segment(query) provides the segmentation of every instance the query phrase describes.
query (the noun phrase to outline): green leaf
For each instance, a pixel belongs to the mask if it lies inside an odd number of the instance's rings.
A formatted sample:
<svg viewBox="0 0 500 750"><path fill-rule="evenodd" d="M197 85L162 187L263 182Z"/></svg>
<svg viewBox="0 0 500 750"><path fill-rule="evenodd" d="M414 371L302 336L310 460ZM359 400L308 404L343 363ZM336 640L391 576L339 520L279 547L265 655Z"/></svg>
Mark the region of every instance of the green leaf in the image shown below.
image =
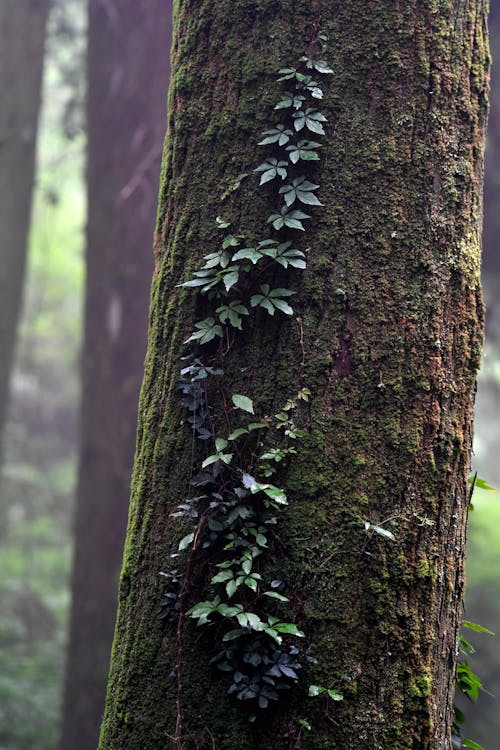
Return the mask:
<svg viewBox="0 0 500 750"><path fill-rule="evenodd" d="M265 308L270 315L274 315L276 309L277 309L289 315L293 314L293 309L281 298L293 295L295 292L291 291L291 290L279 288L271 290L268 284L263 284L260 286L261 294L252 295L250 301L251 307L259 306Z"/></svg>
<svg viewBox="0 0 500 750"><path fill-rule="evenodd" d="M293 313L293 308L289 305L284 300L280 299L273 299L272 303L274 307L278 309L282 312L288 315L292 315Z"/></svg>
<svg viewBox="0 0 500 750"><path fill-rule="evenodd" d="M256 172L262 172L260 183L261 186L279 176L283 179L287 176L287 161L279 161L275 158L269 158L254 170Z"/></svg>
<svg viewBox="0 0 500 750"><path fill-rule="evenodd" d="M315 149L321 148L321 144L313 141L300 140L297 145L291 144L285 148L289 153L290 161L295 164L301 159L306 161L319 160L320 158Z"/></svg>
<svg viewBox="0 0 500 750"><path fill-rule="evenodd" d="M273 591L267 591L263 592L264 595L277 600L284 602L286 602L290 601L289 598L277 592Z"/></svg>
<svg viewBox="0 0 500 750"><path fill-rule="evenodd" d="M303 176L294 179L291 183L280 188L279 193L283 195L287 206L291 206L295 201L297 199L306 204L313 205L322 205L316 196L315 196L313 191L317 190L320 186L310 182Z"/></svg>
<svg viewBox="0 0 500 750"><path fill-rule="evenodd" d="M248 621L248 625L254 630L260 631L264 630L265 626L258 615L251 613L246 613Z"/></svg>
<svg viewBox="0 0 500 750"><path fill-rule="evenodd" d="M300 630L298 628L295 624L291 623L281 623L279 622L273 626L276 631L287 634L294 635L300 637L305 637L305 634Z"/></svg>
<svg viewBox="0 0 500 750"><path fill-rule="evenodd" d="M263 255L254 248L248 247L250 248L244 248L240 250L232 257L232 261L245 260L249 260L255 265L258 261L262 259Z"/></svg>
<svg viewBox="0 0 500 750"><path fill-rule="evenodd" d="M211 253L205 256L204 255L205 263L202 269L209 269L214 268L217 266L221 266L221 268L225 268L229 265L230 258L229 254L223 250L221 250L214 253Z"/></svg>
<svg viewBox="0 0 500 750"><path fill-rule="evenodd" d="M386 529L382 527L375 525L373 527L373 531L379 535L386 538L393 540L395 540L395 537L393 533Z"/></svg>
<svg viewBox="0 0 500 750"><path fill-rule="evenodd" d="M329 689L327 691L328 695L331 699L335 701L339 701L343 700L343 695L333 690Z"/></svg>
<svg viewBox="0 0 500 750"><path fill-rule="evenodd" d="M229 235L224 238L222 245L222 249L226 249L229 247L234 247L239 245L240 241L238 237L231 235Z"/></svg>
<svg viewBox="0 0 500 750"><path fill-rule="evenodd" d="M270 248L269 253L274 260L285 268L288 268L289 265L293 267L303 269L306 267L305 254L301 251L291 247L292 243L293 242L290 241L282 243L276 248Z"/></svg>
<svg viewBox="0 0 500 750"><path fill-rule="evenodd" d="M227 292L238 282L239 274L239 270L234 270L224 274L223 278L223 282Z"/></svg>
<svg viewBox="0 0 500 750"><path fill-rule="evenodd" d="M292 131L286 128L286 126L282 124L278 124L275 128L264 131L263 133L266 137L261 141L257 144L262 146L271 144L276 143L280 146L286 145L290 139L292 135Z"/></svg>
<svg viewBox="0 0 500 750"><path fill-rule="evenodd" d="M248 426L248 431L252 431L268 427L269 426L265 423L259 422L253 422L255 423L250 423Z"/></svg>
<svg viewBox="0 0 500 750"><path fill-rule="evenodd" d="M282 638L273 627L264 627L264 632L271 637L272 637L280 646L283 640Z"/></svg>
<svg viewBox="0 0 500 750"><path fill-rule="evenodd" d="M492 631L484 627L479 624L469 621L462 621L461 626L469 629L475 632L483 633L491 635L496 635Z"/></svg>
<svg viewBox="0 0 500 750"><path fill-rule="evenodd" d="M275 105L275 110L279 110L288 108L292 107L296 109L300 109L304 100L305 102L305 97L299 94L294 94L290 92L285 92L282 96L281 100Z"/></svg>
<svg viewBox="0 0 500 750"><path fill-rule="evenodd" d="M257 580L250 576L249 576L244 579L244 584L257 594Z"/></svg>
<svg viewBox="0 0 500 750"><path fill-rule="evenodd" d="M193 607L189 609L186 613L189 617L195 618L214 612L220 602L220 597L215 597L214 601L205 601L196 603Z"/></svg>
<svg viewBox="0 0 500 750"><path fill-rule="evenodd" d="M233 605L229 605L224 603L220 603L215 610L224 616L224 617L231 618L242 612L243 608L241 604Z"/></svg>
<svg viewBox="0 0 500 750"><path fill-rule="evenodd" d="M327 119L318 111L312 108L308 108L303 112L297 112L293 114L294 122L294 127L296 131L300 131L305 127L312 132L322 135L326 135L321 122L327 122Z"/></svg>
<svg viewBox="0 0 500 750"><path fill-rule="evenodd" d="M463 747L472 748L472 750L485 750L485 748L481 745L469 739L465 738L462 741L462 743Z"/></svg>
<svg viewBox="0 0 500 750"><path fill-rule="evenodd" d="M198 278L196 279L192 279L190 280L177 285L179 287L193 288L205 285L207 283L206 279L202 278Z"/></svg>
<svg viewBox="0 0 500 750"><path fill-rule="evenodd" d="M316 697L321 694L325 692L326 692L326 688L322 686L318 685L310 685L308 691L308 696L311 697Z"/></svg>
<svg viewBox="0 0 500 750"><path fill-rule="evenodd" d="M233 457L233 453L216 453L218 454L213 454L207 457L201 464L202 468L206 468L211 465L219 461L220 461L228 465L231 461Z"/></svg>
<svg viewBox="0 0 500 750"><path fill-rule="evenodd" d="M303 226L301 220L311 217L300 210L294 210L290 211L288 206L284 205L278 214L273 214L267 219L267 223L272 223L273 227L278 230L285 226L303 231L305 231Z"/></svg>
<svg viewBox="0 0 500 750"><path fill-rule="evenodd" d="M186 549L190 546L194 539L194 532L191 532L182 538L178 546L178 551L182 551Z"/></svg>
<svg viewBox="0 0 500 750"><path fill-rule="evenodd" d="M496 492L496 489L488 484L486 481L478 477L474 478L475 477L471 477L469 481L470 483L479 488L488 491L492 492Z"/></svg>
<svg viewBox="0 0 500 750"><path fill-rule="evenodd" d="M273 500L279 504L285 505L288 504L287 497L283 490L279 489L279 488L272 485L268 485L264 490L265 494L269 496Z"/></svg>
<svg viewBox="0 0 500 750"><path fill-rule="evenodd" d="M217 336L222 337L223 333L222 327L216 323L215 318L210 317L196 323L194 327L198 329L183 343L187 343L191 341L197 341L201 344L205 344L212 340Z"/></svg>
<svg viewBox="0 0 500 750"><path fill-rule="evenodd" d="M277 81L280 82L285 80L289 80L295 78L297 71L295 68L283 68L278 71L278 75L282 76L278 78Z"/></svg>
<svg viewBox="0 0 500 750"><path fill-rule="evenodd" d="M312 61L312 65L316 71L322 74L333 74L333 71L326 61L322 60L316 60Z"/></svg>
<svg viewBox="0 0 500 750"><path fill-rule="evenodd" d="M230 223L223 219L219 216L217 216L216 219L217 228L223 230L221 229L225 229L229 228L230 224Z"/></svg>
<svg viewBox="0 0 500 750"><path fill-rule="evenodd" d="M312 120L306 119L306 124L308 128L310 131L321 135L325 135L325 133L324 129L320 123Z"/></svg>
<svg viewBox="0 0 500 750"><path fill-rule="evenodd" d="M233 394L231 398L233 403L236 408L243 410L252 414L254 413L254 409L252 400L244 395L238 394Z"/></svg>
<svg viewBox="0 0 500 750"><path fill-rule="evenodd" d="M293 291L286 288L275 288L269 292L269 297L273 299L275 298L279 298L292 296L297 293Z"/></svg>
<svg viewBox="0 0 500 750"><path fill-rule="evenodd" d="M240 300L234 300L228 305L222 305L215 310L219 317L220 322L224 324L228 323L239 330L242 330L242 315L246 316L250 315L248 309L242 304Z"/></svg>
<svg viewBox="0 0 500 750"><path fill-rule="evenodd" d="M248 621L247 614L248 613L242 612L236 615L238 622L242 627L247 627L248 625Z"/></svg>
<svg viewBox="0 0 500 750"><path fill-rule="evenodd" d="M228 444L228 442L226 439L218 437L219 438L215 438L215 444L217 452L219 452L226 448Z"/></svg>
<svg viewBox="0 0 500 750"><path fill-rule="evenodd" d="M214 463L215 463L220 460L218 454L212 454L203 460L202 464L202 468L206 468Z"/></svg>
<svg viewBox="0 0 500 750"><path fill-rule="evenodd" d="M395 540L394 536L391 532L384 528L380 526L371 523L367 521L364 522L364 527L367 532L371 531L376 533L381 536L388 539Z"/></svg>
<svg viewBox="0 0 500 750"><path fill-rule="evenodd" d="M227 581L233 579L234 576L232 570L223 570L217 574L211 579L211 583L215 584L218 583L222 583Z"/></svg>
<svg viewBox="0 0 500 750"><path fill-rule="evenodd" d="M299 719L298 722L300 725L304 727L307 731L311 731L312 727L310 723L305 719Z"/></svg>
<svg viewBox="0 0 500 750"><path fill-rule="evenodd" d="M235 440L245 434L248 434L249 430L244 428L238 428L235 430L229 435L228 440L231 441Z"/></svg>
<svg viewBox="0 0 500 750"><path fill-rule="evenodd" d="M226 591L228 598L231 598L237 590L238 586L238 585L234 579L232 579L227 582L226 587Z"/></svg>

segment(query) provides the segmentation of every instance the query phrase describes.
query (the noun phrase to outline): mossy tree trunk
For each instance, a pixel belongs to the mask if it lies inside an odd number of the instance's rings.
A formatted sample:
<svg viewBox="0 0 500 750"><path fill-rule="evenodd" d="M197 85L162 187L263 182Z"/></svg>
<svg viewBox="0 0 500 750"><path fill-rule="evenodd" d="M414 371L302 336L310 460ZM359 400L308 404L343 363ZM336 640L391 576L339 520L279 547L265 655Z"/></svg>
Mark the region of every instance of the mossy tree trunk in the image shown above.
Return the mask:
<svg viewBox="0 0 500 750"><path fill-rule="evenodd" d="M482 164L487 102L486 8L483 0L330 1L312 0L224 0L194 3L178 0L173 51L173 73L158 220L149 345L140 408L138 441L118 618L100 750L156 750L167 747L261 750L303 748L341 750L449 750L454 674L461 603L473 400L482 339L483 311L479 282ZM191 472L191 441L183 422L177 383L182 344L203 309L194 310L193 296L175 287L204 254L217 248L214 217L221 214L248 235L261 232L268 213L250 178L230 198L220 198L234 179L259 163L259 133L275 121L271 110L277 98L274 71L295 61L303 52L318 21L330 39L331 85L321 109L329 115L328 136L317 173L323 209L308 236L309 260L293 307L301 314L305 345L305 383L313 392L306 436L283 479L291 502L280 524L281 551L271 565L275 576L287 580L309 655L315 658L286 703L252 723L208 665L209 641L188 623L181 631L181 670L176 626L160 618L161 578L183 530L169 514L185 495ZM238 360L233 392L252 394L258 414L273 414L296 387L301 358L297 321L271 320L264 315L236 349ZM305 698L309 682L336 688L345 698L327 712L322 701ZM396 540L366 536L362 520L390 528ZM184 734L173 740L180 705ZM299 719L307 717L314 728L301 734ZM181 675L180 703L178 697L176 673Z"/></svg>
<svg viewBox="0 0 500 750"><path fill-rule="evenodd" d="M2 99L0 109L0 249L0 460L2 456L2 435L5 423L9 384L13 361L18 321L20 314L25 271L35 168L36 144L40 103L47 17L49 8L49 0L22 0L12 3L7 0L0 0L0 89Z"/></svg>
<svg viewBox="0 0 500 750"><path fill-rule="evenodd" d="M80 453L75 524L75 546L72 580L72 599L65 679L61 749L94 750L98 741L115 619L119 573L122 559L136 428L138 395L142 377L147 335L147 318L153 262L153 238L162 149L166 122L165 92L169 81L169 46L171 38L171 3L164 0L130 1L116 5L90 0L88 33L87 160L88 209L84 341L82 359L83 386L81 408Z"/></svg>

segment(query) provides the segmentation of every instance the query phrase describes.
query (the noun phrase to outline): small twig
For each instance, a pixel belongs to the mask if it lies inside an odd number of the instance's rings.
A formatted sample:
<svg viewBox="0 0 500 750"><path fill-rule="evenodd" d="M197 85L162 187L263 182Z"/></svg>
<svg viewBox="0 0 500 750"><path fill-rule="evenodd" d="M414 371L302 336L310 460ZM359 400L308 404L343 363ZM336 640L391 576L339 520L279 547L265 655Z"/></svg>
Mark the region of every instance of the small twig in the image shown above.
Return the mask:
<svg viewBox="0 0 500 750"><path fill-rule="evenodd" d="M296 320L299 330L299 342L301 350L302 356L300 370L299 379L302 380L305 374L306 356L304 341L304 335L303 322L301 317L297 317Z"/></svg>
<svg viewBox="0 0 500 750"><path fill-rule="evenodd" d="M128 200L132 195L144 181L144 177L147 172L153 165L162 152L162 147L158 146L158 144L154 144L139 163L133 174L129 180L121 189L118 196L122 200Z"/></svg>

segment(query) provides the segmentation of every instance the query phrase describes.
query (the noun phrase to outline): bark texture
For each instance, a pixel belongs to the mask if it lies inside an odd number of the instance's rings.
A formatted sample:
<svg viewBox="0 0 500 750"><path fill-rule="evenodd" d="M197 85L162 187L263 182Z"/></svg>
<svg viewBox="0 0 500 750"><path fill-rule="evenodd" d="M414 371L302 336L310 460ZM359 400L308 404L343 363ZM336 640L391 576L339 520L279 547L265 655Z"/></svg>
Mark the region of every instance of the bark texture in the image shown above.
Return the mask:
<svg viewBox="0 0 500 750"><path fill-rule="evenodd" d="M10 378L13 362L17 328L21 307L35 169L36 140L40 103L46 27L49 5L49 0L20 0L12 3L7 0L0 0L0 89L2 99L0 109L0 364L0 462L2 455L2 435L5 423Z"/></svg>
<svg viewBox="0 0 500 750"><path fill-rule="evenodd" d="M118 618L100 750L155 750L166 747L230 750L347 750L449 750L454 670L462 593L472 408L482 340L483 310L479 282L482 164L487 104L488 51L484 0L397 0L340 2L315 0L178 0L174 32L173 71L158 223L149 341ZM161 578L182 534L169 514L185 493L191 470L190 436L183 426L177 384L181 344L205 310L175 286L215 243L214 217L222 213L247 235L262 238L268 210L252 179L221 206L221 196L234 178L258 164L263 151L255 146L261 131L274 122L275 71L300 57L318 20L330 38L331 85L321 109L329 115L329 137L317 175L323 208L308 235L309 261L294 306L303 319L306 348L306 383L313 393L308 433L284 480L291 502L279 526L284 552L271 563L273 575L290 582L310 654L317 659L285 706L251 724L207 664L208 641L189 625L184 628L181 679L182 741L174 741L177 691L172 672L177 656L175 627L160 619ZM295 388L301 355L295 321L271 320L264 313L259 325L237 345L234 392L252 394L258 414L273 414ZM346 697L326 715L323 703L305 698L309 682L336 688ZM360 518L376 523L390 519L395 542L364 536ZM307 717L314 729L301 739L297 719Z"/></svg>
<svg viewBox="0 0 500 750"><path fill-rule="evenodd" d="M153 261L152 249L162 148L166 123L165 91L168 85L171 30L171 3L164 0L129 0L118 5L89 0L87 125L88 129L87 182L88 186L87 267L84 340L82 366L81 441L77 497L71 616L65 681L62 750L95 750L103 708L116 610L117 589L124 541L137 418L137 400L142 377L147 335L147 318Z"/></svg>

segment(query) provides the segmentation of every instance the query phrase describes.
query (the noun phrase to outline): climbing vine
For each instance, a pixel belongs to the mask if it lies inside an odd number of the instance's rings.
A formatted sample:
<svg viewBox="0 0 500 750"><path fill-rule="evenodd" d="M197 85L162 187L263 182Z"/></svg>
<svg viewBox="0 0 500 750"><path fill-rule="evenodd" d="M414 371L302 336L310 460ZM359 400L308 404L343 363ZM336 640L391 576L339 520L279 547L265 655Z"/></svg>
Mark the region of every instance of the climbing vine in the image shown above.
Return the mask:
<svg viewBox="0 0 500 750"><path fill-rule="evenodd" d="M312 214L306 212L322 206L317 194L321 186L310 180L311 167L318 165L327 119L317 106L325 94L318 79L334 72L323 58L327 39L318 33L296 66L279 69L277 79L283 89L274 109L279 121L269 127L258 144L265 156L252 172L272 206L265 236L259 240L231 231L230 222L219 216L215 222L221 234L220 247L204 256L204 264L179 286L197 293L207 302L199 305L209 313L196 323L185 344L192 347L185 357L180 380L181 397L193 438L203 442L205 456L190 478L190 497L180 503L174 515L191 526L179 543L177 554L184 555L185 567L162 574L171 582L163 601L166 613L182 621L189 617L201 628L211 625L217 641L213 647L212 666L230 678L228 693L262 710L297 682L302 665L297 640L306 637L298 624L282 614L291 597L284 580L265 580L265 563L280 546L278 534L279 518L288 503L285 490L275 482L280 469L297 450L296 444L304 434L298 423L299 408L309 402L310 390L303 384L305 357L301 319L296 318L299 329L300 373L296 390L274 415L255 418L253 399L249 395L231 392L226 370L236 335L263 321L262 315L294 317L292 281L295 274L306 269L308 249L297 247L296 237L305 232ZM192 603L192 593L197 587L191 571L202 565L209 572L210 598ZM329 700L342 700L342 695L330 688L312 684L309 696L325 695ZM178 690L180 686L180 656L177 665ZM299 729L310 727L304 718Z"/></svg>

